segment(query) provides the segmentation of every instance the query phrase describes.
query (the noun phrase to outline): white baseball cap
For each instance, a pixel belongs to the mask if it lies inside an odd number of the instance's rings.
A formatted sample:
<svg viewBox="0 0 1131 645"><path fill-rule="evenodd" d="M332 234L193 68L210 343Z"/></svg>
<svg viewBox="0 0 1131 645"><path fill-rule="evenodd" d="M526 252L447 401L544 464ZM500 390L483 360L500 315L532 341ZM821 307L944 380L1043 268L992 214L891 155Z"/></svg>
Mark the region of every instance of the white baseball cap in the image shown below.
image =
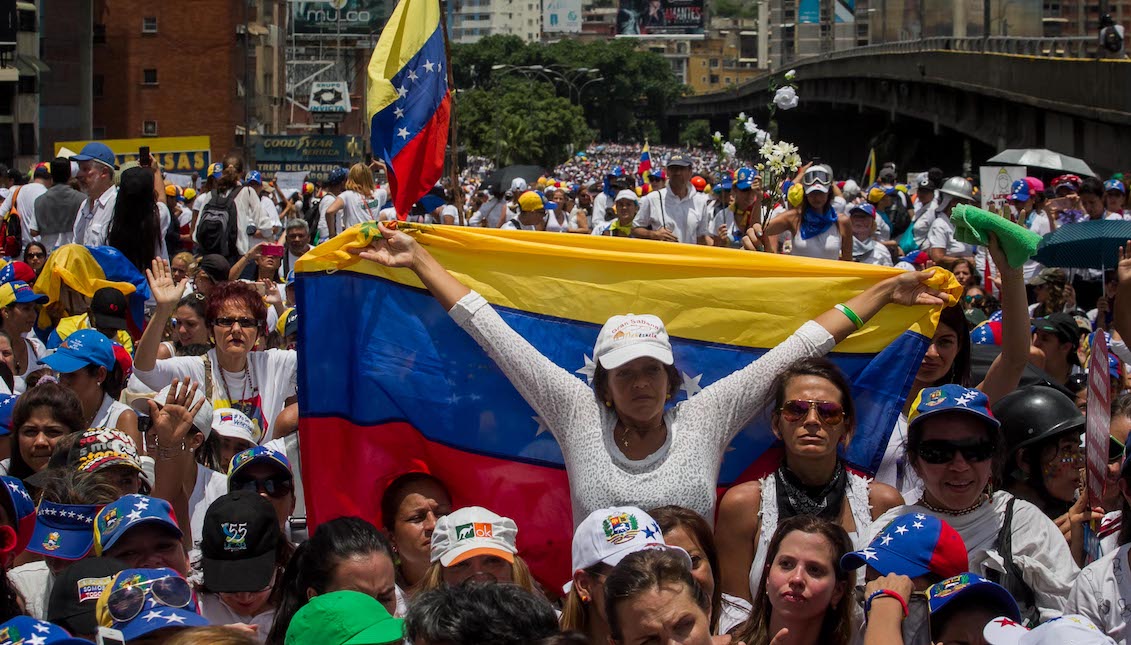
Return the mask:
<svg viewBox="0 0 1131 645"><path fill-rule="evenodd" d="M666 545L660 525L647 513L637 507L623 506L596 510L584 519L575 530L572 545L572 567L575 572L592 567L600 563L615 567L628 554L649 548L668 548L683 554L690 569L691 558L684 550Z"/></svg>
<svg viewBox="0 0 1131 645"><path fill-rule="evenodd" d="M439 561L442 566L447 567L479 555L493 555L512 563L517 552L516 542L517 526L513 520L500 516L485 508L474 506L459 509L437 520L431 539L431 562Z"/></svg>
<svg viewBox="0 0 1131 645"><path fill-rule="evenodd" d="M510 190L517 192L523 191L527 190L528 185L525 179L521 177L515 177L511 183Z"/></svg>
<svg viewBox="0 0 1131 645"><path fill-rule="evenodd" d="M223 408L214 410L211 421L211 431L226 437L246 440L253 445L258 445L262 436L259 430L244 413L236 409L230 408Z"/></svg>
<svg viewBox="0 0 1131 645"><path fill-rule="evenodd" d="M639 201L637 194L633 191L624 189L617 192L614 201L619 201L623 199L628 200L635 202Z"/></svg>
<svg viewBox="0 0 1131 645"><path fill-rule="evenodd" d="M193 426L204 434L206 438L211 434L211 424L213 413L213 407L210 400L205 399L202 390L198 389L194 397L192 404L204 398L204 403L194 417ZM159 408L164 406L172 385L163 388L151 397L137 397L131 403L131 407L136 411L146 416L150 416L150 409L147 402L150 398L157 403Z"/></svg>
<svg viewBox="0 0 1131 645"><path fill-rule="evenodd" d="M644 315L629 314L611 317L603 326L598 336L594 349L594 358L605 370L614 369L640 357L652 357L666 365L672 365L674 361L670 341L663 322L655 315Z"/></svg>
<svg viewBox="0 0 1131 645"><path fill-rule="evenodd" d="M991 645L1114 645L1115 641L1098 628L1086 617L1070 613L1050 620L1031 630L1007 617L998 617L986 624L983 630L983 637Z"/></svg>

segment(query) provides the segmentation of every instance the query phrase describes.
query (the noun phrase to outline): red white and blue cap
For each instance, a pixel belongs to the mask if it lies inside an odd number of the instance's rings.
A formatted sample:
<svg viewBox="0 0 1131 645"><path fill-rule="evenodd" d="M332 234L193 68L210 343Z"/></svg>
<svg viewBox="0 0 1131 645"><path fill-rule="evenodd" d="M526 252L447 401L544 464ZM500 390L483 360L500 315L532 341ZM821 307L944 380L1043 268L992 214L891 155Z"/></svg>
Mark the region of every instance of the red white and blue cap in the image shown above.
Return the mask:
<svg viewBox="0 0 1131 645"><path fill-rule="evenodd" d="M195 598L182 608L171 607L156 601L151 594L147 594L143 610L134 618L125 622L120 622L110 619L112 628L119 630L127 643L155 631L169 627L195 627L206 626L211 623L198 613ZM111 593L126 588L140 586L144 589L150 588L152 582L163 578L182 577L179 573L169 568L156 568L152 569L126 569L116 574L98 602L99 614L109 616L109 612L103 608Z"/></svg>
<svg viewBox="0 0 1131 645"><path fill-rule="evenodd" d="M876 214L875 207L871 204L866 203L862 204L858 204L851 207L849 212L850 216L857 212L862 212L867 215L874 218Z"/></svg>
<svg viewBox="0 0 1131 645"><path fill-rule="evenodd" d="M0 395L0 437L7 436L11 433L11 421L15 403L19 395Z"/></svg>
<svg viewBox="0 0 1131 645"><path fill-rule="evenodd" d="M990 604L993 609L1003 610L1006 616L1016 621L1021 621L1020 611L1014 597L1003 587L976 574L967 572L949 578L933 585L926 591L930 613L934 614L942 610L950 603L958 599L980 599Z"/></svg>
<svg viewBox="0 0 1131 645"><path fill-rule="evenodd" d="M1000 428L1000 422L992 416L987 396L977 389L966 388L956 384L947 384L943 386L923 389L913 402L908 418L909 429L924 418L936 414L947 412L962 413L980 418L995 429Z"/></svg>
<svg viewBox="0 0 1131 645"><path fill-rule="evenodd" d="M38 506L36 516L36 525L27 548L30 552L63 560L78 560L87 556L91 551L94 541L93 527L95 517L99 511L98 505L76 505L60 504L44 500Z"/></svg>
<svg viewBox="0 0 1131 645"><path fill-rule="evenodd" d="M1031 196L1031 192L1029 183L1026 180L1023 179L1012 182L1009 200L1021 202L1027 201Z"/></svg>
<svg viewBox="0 0 1131 645"><path fill-rule="evenodd" d="M734 188L741 190L746 190L751 188L753 179L758 178L758 173L755 169L747 167L743 167L736 170L734 181Z"/></svg>
<svg viewBox="0 0 1131 645"><path fill-rule="evenodd" d="M91 641L70 636L63 628L51 623L28 616L17 616L0 624L0 645L91 645Z"/></svg>
<svg viewBox="0 0 1131 645"><path fill-rule="evenodd" d="M1115 645L1116 641L1107 635L1086 617L1078 614L1069 614L1048 620L1032 630L1007 616L996 618L985 625L982 634L986 642L992 645Z"/></svg>
<svg viewBox="0 0 1131 645"><path fill-rule="evenodd" d="M245 184L262 184L262 180L260 171L253 170L247 173Z"/></svg>
<svg viewBox="0 0 1131 645"><path fill-rule="evenodd" d="M117 360L114 350L114 343L102 333L93 329L82 329L70 334L53 354L42 359L40 361L61 374L73 373L87 366L103 367L109 371L113 370Z"/></svg>
<svg viewBox="0 0 1131 645"><path fill-rule="evenodd" d="M10 553L11 557L17 555L25 550L30 542L36 527L36 509L34 503L22 481L17 478L3 475L0 479L4 486L4 490L7 495L8 506L14 513L16 527L17 540L15 548Z"/></svg>
<svg viewBox="0 0 1131 645"><path fill-rule="evenodd" d="M0 269L0 284L4 284L15 281L19 281L29 284L34 283L38 277L33 268L24 262L20 261L12 261Z"/></svg>
<svg viewBox="0 0 1131 645"><path fill-rule="evenodd" d="M293 475L291 464L285 455L269 447L261 445L243 451L234 456L230 464L228 475L229 481L241 470L255 463L268 463L283 469L288 473Z"/></svg>
<svg viewBox="0 0 1131 645"><path fill-rule="evenodd" d="M946 579L969 570L967 550L962 538L949 524L931 515L920 513L907 513L896 518L862 550L846 553L841 559L841 569L852 570L867 565L882 575L903 575L914 578L932 573Z"/></svg>
<svg viewBox="0 0 1131 645"><path fill-rule="evenodd" d="M1002 341L1002 323L999 321L986 321L976 327L971 333L971 343L977 345L1001 345Z"/></svg>
<svg viewBox="0 0 1131 645"><path fill-rule="evenodd" d="M1105 192L1110 192L1115 191L1126 195L1126 188L1122 181L1115 179L1109 179L1104 184Z"/></svg>
<svg viewBox="0 0 1131 645"><path fill-rule="evenodd" d="M109 549L126 533L131 529L142 524L159 524L180 538L183 534L177 522L172 508L166 500L130 493L107 505L98 513L93 525L94 550L96 555L101 556Z"/></svg>

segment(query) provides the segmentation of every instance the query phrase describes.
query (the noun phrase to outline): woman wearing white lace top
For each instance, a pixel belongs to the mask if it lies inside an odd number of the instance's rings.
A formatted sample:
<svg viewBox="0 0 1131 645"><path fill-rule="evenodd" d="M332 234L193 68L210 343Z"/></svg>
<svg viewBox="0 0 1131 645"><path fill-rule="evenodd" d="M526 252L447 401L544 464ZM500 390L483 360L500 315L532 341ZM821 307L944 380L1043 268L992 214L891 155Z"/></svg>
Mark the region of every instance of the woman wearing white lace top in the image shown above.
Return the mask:
<svg viewBox="0 0 1131 645"><path fill-rule="evenodd" d="M554 435L560 445L569 479L575 524L596 509L629 503L650 508L672 504L691 508L709 521L713 520L718 472L725 447L761 408L771 383L780 371L802 357L823 355L888 303L938 305L947 297L923 284L929 274L908 272L884 281L845 302L842 310L832 309L815 318L758 360L709 386L693 398L666 410L664 405L680 388L680 372L674 367L671 346L662 322L654 316L639 315L613 316L601 330L593 353L597 366L592 388L541 354L503 321L485 299L456 280L410 235L381 227L383 237L359 252L361 257L389 267L410 268L445 309L485 350Z"/></svg>

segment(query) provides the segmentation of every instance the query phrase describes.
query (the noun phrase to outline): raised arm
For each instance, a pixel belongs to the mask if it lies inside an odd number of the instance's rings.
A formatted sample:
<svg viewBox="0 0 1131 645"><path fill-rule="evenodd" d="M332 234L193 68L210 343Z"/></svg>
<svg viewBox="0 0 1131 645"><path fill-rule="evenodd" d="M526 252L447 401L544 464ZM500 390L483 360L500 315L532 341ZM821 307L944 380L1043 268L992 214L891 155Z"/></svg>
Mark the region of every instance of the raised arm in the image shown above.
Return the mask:
<svg viewBox="0 0 1131 645"><path fill-rule="evenodd" d="M763 237L777 236L788 231L794 233L798 230L800 219L800 211L797 209L789 209L771 218L764 226Z"/></svg>
<svg viewBox="0 0 1131 645"><path fill-rule="evenodd" d="M992 363L983 381L978 387L988 398L991 404L1017 388L1029 357L1031 334L1025 289L1023 268L1014 268L1009 265L995 235L991 234L988 250L994 263L998 268L1001 281L1002 329L1003 344L1001 353Z"/></svg>
<svg viewBox="0 0 1131 645"><path fill-rule="evenodd" d="M327 209L324 215L329 231L330 238L334 237L338 234L337 219L337 214L344 206L344 201L339 194Z"/></svg>
<svg viewBox="0 0 1131 645"><path fill-rule="evenodd" d="M1131 241L1128 241L1123 248L1119 249L1117 272L1118 285L1113 307L1114 311L1113 325L1114 329L1125 342L1131 342Z"/></svg>
<svg viewBox="0 0 1131 645"><path fill-rule="evenodd" d="M155 258L152 263L152 268L145 271L151 292L157 304L156 308L141 337L134 356L134 368L138 371L149 371L155 368L164 329L183 294L188 281L187 277L176 283L172 280L168 261L162 258Z"/></svg>
<svg viewBox="0 0 1131 645"><path fill-rule="evenodd" d="M264 243L260 242L255 245L234 264L230 269L228 279L231 281L239 280L245 269L249 261L254 261L261 253L261 248Z"/></svg>

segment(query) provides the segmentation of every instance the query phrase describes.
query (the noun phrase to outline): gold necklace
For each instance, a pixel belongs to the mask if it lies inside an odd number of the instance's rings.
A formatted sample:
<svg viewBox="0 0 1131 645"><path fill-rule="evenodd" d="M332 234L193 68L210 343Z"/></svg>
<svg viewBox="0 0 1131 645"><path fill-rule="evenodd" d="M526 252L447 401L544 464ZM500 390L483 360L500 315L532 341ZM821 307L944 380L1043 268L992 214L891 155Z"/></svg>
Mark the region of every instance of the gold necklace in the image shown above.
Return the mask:
<svg viewBox="0 0 1131 645"><path fill-rule="evenodd" d="M629 448L629 438L630 428L622 422L621 426L623 429L623 434L621 443L624 448ZM651 428L647 429L642 432L638 429L636 429L637 434L642 437L663 426L663 421L661 423Z"/></svg>

